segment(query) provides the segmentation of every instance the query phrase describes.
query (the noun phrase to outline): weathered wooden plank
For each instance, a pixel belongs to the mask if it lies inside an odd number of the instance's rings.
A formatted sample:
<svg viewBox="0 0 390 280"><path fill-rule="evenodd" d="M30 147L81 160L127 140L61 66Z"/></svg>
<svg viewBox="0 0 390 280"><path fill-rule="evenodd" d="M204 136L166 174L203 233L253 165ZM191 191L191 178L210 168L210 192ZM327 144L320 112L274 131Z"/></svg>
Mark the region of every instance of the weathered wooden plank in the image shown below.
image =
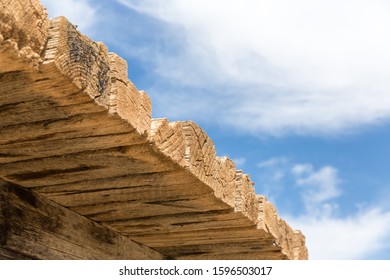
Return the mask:
<svg viewBox="0 0 390 280"><path fill-rule="evenodd" d="M234 162L230 159L226 157L217 157L216 160L215 170L213 175L216 179L218 186L214 191L216 196L229 205L235 208L236 190L236 167Z"/></svg>
<svg viewBox="0 0 390 280"><path fill-rule="evenodd" d="M305 242L305 238L300 231L294 231L284 220L279 218L276 208L269 202L265 196L261 196L257 196L259 203L258 227L269 233L275 237L275 242L283 249L283 253L287 255L289 259L304 259L308 257L307 247L302 246Z"/></svg>
<svg viewBox="0 0 390 280"><path fill-rule="evenodd" d="M127 232L128 235L134 240L143 244L147 244L152 248L167 247L168 244L178 246L183 246L201 244L225 244L225 246L232 242L251 242L255 243L262 239L269 239L274 240L271 236L261 231L256 230L256 226L255 225L244 227L236 226L232 226L223 228L210 230L208 229L194 230L183 232L184 231L170 232L162 232L146 233L148 234ZM176 241L172 244L172 240Z"/></svg>
<svg viewBox="0 0 390 280"><path fill-rule="evenodd" d="M150 99L146 93L138 90L135 86L127 77L127 62L114 53L109 53L109 64L111 72L111 89L109 96L105 102L108 106L111 114L115 113L134 127L139 133L148 135L150 133L151 125L151 112L152 108Z"/></svg>
<svg viewBox="0 0 390 280"><path fill-rule="evenodd" d="M15 252L11 250L7 250L3 248L2 249L0 245L0 260L28 260L32 258L27 256L26 256L22 254Z"/></svg>
<svg viewBox="0 0 390 280"><path fill-rule="evenodd" d="M143 173L137 174L126 174L122 176L112 176L104 178L96 178L63 184L54 184L47 186L39 186L33 189L40 193L48 196L53 195L65 195L69 193L76 193L111 190L134 187L155 187L157 192L158 190L164 191L164 188L173 185L179 188L185 188L185 186L198 182L195 177L185 176L187 174L182 170L167 170L167 171ZM211 191L207 186L201 185L196 188L186 188L186 190L189 194L211 192Z"/></svg>
<svg viewBox="0 0 390 280"><path fill-rule="evenodd" d="M231 254L227 253L223 254L196 254L178 257L176 259L183 260L287 260L287 258L284 254L280 253L280 249L275 249L274 251L270 251L266 252L265 251L251 252L243 252Z"/></svg>
<svg viewBox="0 0 390 280"><path fill-rule="evenodd" d="M227 205L218 201L211 195L202 195L204 196L191 197L183 197L165 201L161 199L154 201L144 203L130 197L119 202L113 202L93 204L75 206L70 208L71 209L76 212L89 217L100 222L153 216L161 215L159 216L186 213L206 211L224 210L229 209Z"/></svg>
<svg viewBox="0 0 390 280"><path fill-rule="evenodd" d="M234 162L226 158L218 158L212 141L200 127L192 122L169 123L167 119L151 120L151 103L147 94L137 89L127 77L127 62L114 54L109 54L104 44L94 42L77 31L75 27L64 18L58 18L48 23L37 0L0 0L3 10L7 15L0 14L0 21L5 22L0 29L0 176L34 190L63 205L119 231L135 236L144 242L166 248L174 246L179 255L185 251L186 246L203 246L203 251L181 256L192 258L198 254L204 259L210 258L240 256L234 248L228 253L228 244L232 242L248 242L254 249L249 252L242 252L242 256L251 257L306 258L307 254L302 235L292 230L283 220L279 219L272 207L260 207L249 176L236 171ZM32 230L29 242L40 236L50 239L49 235L26 223L24 230ZM279 245L253 252L261 240L273 240ZM59 257L64 257L63 246L59 243L53 245ZM46 24L37 29L25 24L38 23L40 16ZM40 54L45 62L38 67L40 71L33 71L30 66L42 61ZM31 37L22 39L19 32L31 30ZM35 55L34 61L27 61L23 52ZM36 252L45 253L45 244L40 244ZM8 23L12 32L6 31Z"/></svg>
<svg viewBox="0 0 390 280"><path fill-rule="evenodd" d="M0 179L0 224L1 237L0 244L2 249L17 252L30 258L45 259L163 259L162 255L147 247L134 242L129 238L115 232L73 212L16 185Z"/></svg>
<svg viewBox="0 0 390 280"><path fill-rule="evenodd" d="M201 244L181 246L155 247L160 251L166 254L171 256L176 259L190 259L195 258L200 259L214 257L218 255L224 259L230 258L231 259L236 259L239 255L238 259L243 258L243 256L249 253L254 255L257 254L261 256L273 254L277 253L280 248L273 245L273 240L259 240L256 242L249 242L245 241L237 242L231 242L228 244L223 243L207 244Z"/></svg>
<svg viewBox="0 0 390 280"><path fill-rule="evenodd" d="M175 162L181 166L186 166L187 162L185 158L186 151L185 138L182 127L181 123L175 122L171 123L166 119L153 119L151 125L151 131L149 136L151 141L155 144L159 151L163 153L170 158Z"/></svg>
<svg viewBox="0 0 390 280"><path fill-rule="evenodd" d="M206 195L212 195L212 191L208 189L197 188L197 183L187 184L185 185L172 183L161 186L157 186L152 184L139 185L141 186L118 187L113 184L111 188L102 190L94 190L86 191L80 187L79 190L72 192L66 192L45 194L47 197L54 201L61 201L63 206L70 207L103 203L109 203L127 201L130 199L143 203L151 203L159 201L163 202L166 201L172 201L184 198L183 193L186 192L186 199L191 200ZM185 192L189 188L193 191Z"/></svg>
<svg viewBox="0 0 390 280"><path fill-rule="evenodd" d="M169 123L167 119L157 119L152 121L152 126L150 138L160 151L180 165L185 167L195 176L214 190L216 196L229 205L235 207L235 176L236 171L234 162L225 157L216 157L215 147L212 141L202 129L193 122L179 122Z"/></svg>
<svg viewBox="0 0 390 280"><path fill-rule="evenodd" d="M129 143L133 139L136 143L141 142L147 142L144 138L134 133L126 124L115 121L112 121L108 118L106 122L99 125L99 129L96 129L102 114L98 113L92 114L87 114L81 113L81 114L43 121L29 122L0 128L0 146L21 143L26 145L30 142L46 140L64 140L78 138L93 137L102 135L117 134L128 134L132 139L129 139ZM89 119L85 119L88 115Z"/></svg>
<svg viewBox="0 0 390 280"><path fill-rule="evenodd" d="M61 73L69 78L75 86L82 90L92 98L103 105L106 97L109 96L110 88L109 63L107 49L103 44L96 43L91 40L77 31L75 26L69 22L62 16L50 21L50 28L48 34L48 40L45 51L44 58L44 64L54 64ZM102 102L99 101L101 98Z"/></svg>
<svg viewBox="0 0 390 280"><path fill-rule="evenodd" d="M293 254L293 259L295 260L299 260L308 259L308 250L306 246L305 245L305 237L300 230L295 230L294 233L294 238L293 245L294 243Z"/></svg>
<svg viewBox="0 0 390 280"><path fill-rule="evenodd" d="M27 103L42 98L42 100L52 100L62 106L68 106L76 104L84 104L88 105L86 102L89 101L89 106L96 111L104 111L104 107L95 106L88 95L84 95L81 90L71 83L67 77L63 76L56 70L55 65L50 64L41 65L39 72L32 71L32 72L22 70L4 73L0 75L0 81L3 85L0 89L0 103L5 105L10 104L26 102ZM57 108L52 108L50 109L54 110Z"/></svg>
<svg viewBox="0 0 390 280"><path fill-rule="evenodd" d="M216 185L215 178L211 175L215 172L215 167L216 155L215 148L212 141L206 134L199 126L192 122L181 122L182 127L185 138L186 151L185 157L187 161L186 165L190 171L202 181L209 185L214 189L216 189Z"/></svg>
<svg viewBox="0 0 390 280"><path fill-rule="evenodd" d="M144 218L138 218L119 220L112 220L101 223L113 228L118 231L123 232L140 233L167 232L178 232L180 231L185 232L197 230L208 230L212 231L216 229L222 229L233 225L241 227L249 227L254 225L254 223L244 219L241 214L230 212L226 214L221 214L221 211L208 211L204 212L180 213L168 215L151 216ZM212 215L207 214L211 212L216 213Z"/></svg>
<svg viewBox="0 0 390 280"><path fill-rule="evenodd" d="M142 174L164 172L175 170L173 166L167 165L162 162L153 162L153 158L146 156L142 159L142 154L132 153L133 147L117 147L106 150L88 151L79 153L62 155L1 164L0 170L3 177L29 188L43 186L49 186L59 184L64 184L86 180L93 178L98 179L110 178L117 176L124 176L128 174ZM143 147L138 147L141 151Z"/></svg>
<svg viewBox="0 0 390 280"><path fill-rule="evenodd" d="M16 126L22 124L40 122L54 123L54 120L65 120L69 122L72 121L72 117L75 119L79 118L83 116L85 120L90 122L92 125L92 119L96 119L97 116L101 116L103 112L106 114L106 112L92 107L91 104L83 103L67 104L62 104L55 99L41 98L41 94L32 92L36 99L29 102L23 101L8 104L6 103L1 106L2 111L0 115L4 120L1 124L2 129L12 126ZM17 115L11 113L16 112L20 112Z"/></svg>
<svg viewBox="0 0 390 280"><path fill-rule="evenodd" d="M241 212L251 220L258 222L259 207L258 209L259 201L254 190L253 183L250 179L249 175L245 174L240 170L238 170L235 178L236 182L235 197L235 209Z"/></svg>
<svg viewBox="0 0 390 280"><path fill-rule="evenodd" d="M5 163L9 163L56 156L62 155L82 153L90 152L104 149L105 150L113 148L130 146L131 145L137 145L145 143L145 140L140 138L139 136L128 132L119 132L100 135L90 135L71 137L64 139L59 138L61 136L53 134L47 136L51 138L58 138L60 139L43 139L39 141L29 141L13 144L0 145L0 164ZM63 137L67 135L66 134L62 134Z"/></svg>
<svg viewBox="0 0 390 280"><path fill-rule="evenodd" d="M8 58L0 59L0 65L5 64L8 68L0 67L0 70L5 69L12 71L21 67L28 68L30 66L37 67L42 60L40 54L44 48L46 42L48 26L47 14L43 7L38 0L12 0L8 1L0 1L0 53L7 50ZM9 58L13 58L11 61Z"/></svg>

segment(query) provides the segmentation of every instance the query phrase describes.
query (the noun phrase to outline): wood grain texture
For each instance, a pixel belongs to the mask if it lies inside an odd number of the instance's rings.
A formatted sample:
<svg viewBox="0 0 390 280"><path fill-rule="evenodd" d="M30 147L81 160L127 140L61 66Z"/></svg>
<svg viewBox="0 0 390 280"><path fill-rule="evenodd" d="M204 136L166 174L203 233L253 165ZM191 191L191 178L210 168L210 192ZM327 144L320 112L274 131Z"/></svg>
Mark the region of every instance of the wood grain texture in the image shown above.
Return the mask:
<svg viewBox="0 0 390 280"><path fill-rule="evenodd" d="M69 22L63 17L58 17L50 22L50 28L48 34L48 40L44 56L44 64L54 64L61 73L71 79L73 84L100 104L106 104L108 99L110 90L109 61L107 49L103 44L93 42L88 37L84 36L78 31L74 25Z"/></svg>
<svg viewBox="0 0 390 280"><path fill-rule="evenodd" d="M244 174L240 169L236 173L235 182L236 180L235 199L235 206L236 210L241 212L251 220L257 222L259 213L258 203L258 199L255 193L254 186L253 188L254 183L250 179L249 174Z"/></svg>
<svg viewBox="0 0 390 280"><path fill-rule="evenodd" d="M115 113L133 126L137 130L139 134L144 134L148 135L150 133L151 125L151 111L152 109L151 102L147 94L143 91L139 91L131 81L127 77L127 62L114 53L110 53L108 57L109 58L109 62L111 81L111 89L108 100L103 101L108 105L110 113Z"/></svg>
<svg viewBox="0 0 390 280"><path fill-rule="evenodd" d="M289 259L308 259L308 252L305 246L305 238L303 234L299 231L294 231L283 219L279 218L277 211L273 204L269 202L265 196L261 196L257 196L259 206L258 227L263 229L271 234L275 237L275 243L283 248L283 253L287 255Z"/></svg>
<svg viewBox="0 0 390 280"><path fill-rule="evenodd" d="M151 128L150 139L158 149L162 153L170 158L175 162L181 166L185 167L187 164L185 157L186 153L186 149L185 138L181 124L177 122L170 122L166 119L153 119L151 123Z"/></svg>
<svg viewBox="0 0 390 280"><path fill-rule="evenodd" d="M152 105L147 93L137 89L127 76L127 62L109 51L103 43L93 41L80 33L75 26L62 17L49 21L38 1L24 1L0 0L2 11L0 21L31 35L23 41L14 31L10 31L2 25L0 33L0 178L22 186L28 192L42 197L98 223L107 231L126 236L171 258L186 259L232 259L236 258L307 259L304 235L290 228L287 223L279 218L275 209L265 198L256 196L250 176L236 169L234 162L226 157L217 157L213 142L201 127L191 121L179 122L151 118ZM17 250L1 249L0 257L11 258L21 252L16 240L13 245ZM23 43L38 55L32 62L20 54ZM31 22L43 22L38 29L25 23L27 19ZM71 256L48 253L46 257L71 258ZM56 248L63 253L65 246L57 240ZM46 258L42 246L36 258ZM86 242L91 242L91 237L85 236ZM12 43L14 48L3 47ZM35 215L31 208L29 215ZM27 220L35 218L28 215ZM12 9L5 8L12 4Z"/></svg>
<svg viewBox="0 0 390 280"><path fill-rule="evenodd" d="M7 53L0 61L0 71L14 71L21 68L26 69L33 67L37 67L42 61L41 54L44 48L47 38L47 33L49 22L47 18L47 14L43 7L38 0L5 0L0 2L0 52Z"/></svg>
<svg viewBox="0 0 390 280"><path fill-rule="evenodd" d="M41 197L35 193L0 179L0 228L1 234L0 247L4 252L3 257L19 259L21 255L31 259L164 259L162 255L147 247L134 242L129 238L100 225L84 217ZM14 255L9 252L16 252L20 255Z"/></svg>

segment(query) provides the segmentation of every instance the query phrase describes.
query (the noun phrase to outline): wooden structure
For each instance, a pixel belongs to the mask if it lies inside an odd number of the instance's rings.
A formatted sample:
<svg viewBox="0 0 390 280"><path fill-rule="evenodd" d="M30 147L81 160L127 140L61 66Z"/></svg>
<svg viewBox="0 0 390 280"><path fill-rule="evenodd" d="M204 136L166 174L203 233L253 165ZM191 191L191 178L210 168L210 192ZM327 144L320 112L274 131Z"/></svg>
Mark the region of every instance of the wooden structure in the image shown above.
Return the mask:
<svg viewBox="0 0 390 280"><path fill-rule="evenodd" d="M31 258L46 259L307 259L304 236L298 231L292 230L287 223L278 217L275 208L262 196L256 195L249 176L236 169L233 161L224 157L217 157L212 140L193 122L170 122L166 119L151 119L151 101L145 92L137 90L127 77L127 63L116 54L108 53L105 44L93 42L83 35L63 17L49 20L44 9L37 0L0 0L0 257L15 259Z"/></svg>

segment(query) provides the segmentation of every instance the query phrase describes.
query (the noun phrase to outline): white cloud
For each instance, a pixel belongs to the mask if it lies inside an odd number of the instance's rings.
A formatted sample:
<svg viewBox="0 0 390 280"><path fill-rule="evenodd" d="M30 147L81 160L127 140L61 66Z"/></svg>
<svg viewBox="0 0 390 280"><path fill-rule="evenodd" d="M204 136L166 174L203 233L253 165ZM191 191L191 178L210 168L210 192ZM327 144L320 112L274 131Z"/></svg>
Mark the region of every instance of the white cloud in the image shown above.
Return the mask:
<svg viewBox="0 0 390 280"><path fill-rule="evenodd" d="M312 172L313 168L314 167L310 164L296 164L292 167L291 171L294 175L298 176L303 174L306 173Z"/></svg>
<svg viewBox="0 0 390 280"><path fill-rule="evenodd" d="M343 195L348 195L342 188L343 184L339 174L339 170L333 166L324 166L317 168L309 163L296 163L283 157L275 157L257 164L260 169L260 189L265 190L268 196L278 205L279 210L284 209L280 214L294 229L300 229L305 235L310 259L366 259L381 256L381 252L390 251L390 212L387 203L373 206L366 202L357 203L356 211L346 215L340 215L345 211L339 199Z"/></svg>
<svg viewBox="0 0 390 280"><path fill-rule="evenodd" d="M257 184L257 192L264 194L268 197L268 200L275 202L282 196L285 190L286 186L284 181L286 177L286 173L288 172L290 163L288 157L273 157L257 163L256 165L259 170L260 171L255 173Z"/></svg>
<svg viewBox="0 0 390 280"><path fill-rule="evenodd" d="M149 53L148 57L156 57L155 72L166 87L167 80L175 86L168 91L156 83L154 89L162 99L172 100L179 96L183 103L178 108L176 103L166 110L173 118L192 117L202 107L207 114L198 117L210 118L214 111L218 113L216 120L255 134L316 133L332 134L345 132L355 128L389 119L390 115L390 51L390 37L386 36L390 23L390 4L383 0L340 1L332 0L311 1L307 0L208 1L204 0L188 1L173 0L155 1L117 0L129 7L161 20L171 27L173 36L180 39L182 46L169 55L160 56L156 53ZM202 106L195 106L199 101L203 101ZM168 100L163 105L170 106ZM184 86L188 95L184 94Z"/></svg>
<svg viewBox="0 0 390 280"><path fill-rule="evenodd" d="M257 167L260 168L267 168L274 167L287 164L288 162L288 158L284 157L274 157L257 163Z"/></svg>
<svg viewBox="0 0 390 280"><path fill-rule="evenodd" d="M94 33L97 28L96 24L97 20L97 7L88 0L63 0L57 1L41 0L42 4L47 8L50 18L58 16L64 16L73 24L77 25L79 30L86 34L90 36Z"/></svg>
<svg viewBox="0 0 390 280"><path fill-rule="evenodd" d="M328 166L322 167L319 171L314 171L312 165L308 164L304 164L302 165L296 165L292 168L293 174L295 171L296 178L295 183L302 188L301 193L306 210L311 212L311 215L316 215L319 213L328 213L328 215L332 214L333 209L338 207L334 204L328 203L329 200L340 196L341 192L339 188L340 179L338 177L338 171L334 167ZM302 172L306 172L305 176L302 177Z"/></svg>
<svg viewBox="0 0 390 280"><path fill-rule="evenodd" d="M278 170L274 172L272 176L272 180L276 181L280 181L281 180L285 177L285 173L283 171L279 170Z"/></svg>
<svg viewBox="0 0 390 280"><path fill-rule="evenodd" d="M362 259L370 257L376 252L385 251L390 247L390 212L384 210L378 207L370 207L365 204L365 207L360 207L356 214L345 217L339 217L335 214L335 210L340 207L336 200L342 193L340 186L341 179L339 178L337 169L331 166L325 166L317 170L310 164L295 164L291 169L291 173L294 177L295 183L301 188L300 193L304 203L305 212L297 216L288 215L285 217L291 225L302 230L306 236L307 245L309 249L311 259Z"/></svg>
<svg viewBox="0 0 390 280"><path fill-rule="evenodd" d="M239 158L234 158L233 160L237 168L242 168L245 164L247 160L246 159L246 158L241 157Z"/></svg>
<svg viewBox="0 0 390 280"><path fill-rule="evenodd" d="M338 259L364 259L369 258L380 251L384 252L390 249L390 212L385 212L380 209L374 208L369 208L352 216L342 218L332 217L324 217L320 218L307 215L297 217L289 216L284 217L294 228L299 228L305 234L307 247L309 248L309 255L310 259L327 259L331 260Z"/></svg>

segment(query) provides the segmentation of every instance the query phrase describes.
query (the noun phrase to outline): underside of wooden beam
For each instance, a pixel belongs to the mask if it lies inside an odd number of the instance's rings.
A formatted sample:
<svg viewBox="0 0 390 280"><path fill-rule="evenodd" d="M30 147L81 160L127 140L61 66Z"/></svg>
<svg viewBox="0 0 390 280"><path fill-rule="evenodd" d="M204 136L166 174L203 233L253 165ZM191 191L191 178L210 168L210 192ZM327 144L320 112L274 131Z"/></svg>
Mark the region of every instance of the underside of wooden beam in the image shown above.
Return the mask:
<svg viewBox="0 0 390 280"><path fill-rule="evenodd" d="M256 195L250 176L237 169L233 161L225 157L217 157L213 142L198 125L190 121L173 123L165 119L151 119L151 102L146 92L138 90L127 76L127 62L117 55L109 52L104 44L95 42L79 32L75 26L62 17L49 20L44 9L38 0L0 0L0 178L5 179L3 200L2 229L7 234L0 254L5 258L17 258L18 254L33 258L109 258L104 252L115 258L134 258L121 252L114 256L115 247L131 243L131 239L152 249L150 259L165 256L178 259L307 259L304 236L278 217L276 210L266 198ZM71 212L80 219L77 224L84 234L73 243L72 228L54 226L56 219L67 219ZM105 231L116 240L112 247L100 240L102 248L87 249L97 241L86 232L93 226L103 239ZM56 208L47 223L42 220L46 212L36 212L36 207L18 194L38 200L41 208L54 206L47 199L65 208ZM18 237L18 231L28 232L29 227L35 230L37 224L40 232L32 231L35 237L26 236L25 243ZM17 223L17 214L21 206L25 207L24 224ZM86 248L76 246L65 254L63 247L81 243L84 238ZM56 239L45 233L52 228L56 230ZM37 246L35 255L23 247ZM54 249L48 251L47 243ZM35 243L42 238L47 241ZM12 222L15 227L6 227ZM44 228L52 223L53 227ZM139 258L148 257L140 254Z"/></svg>
<svg viewBox="0 0 390 280"><path fill-rule="evenodd" d="M133 241L128 237L102 226L91 220L46 199L31 191L0 179L0 258L9 259L131 259L163 259L164 256L149 248Z"/></svg>

